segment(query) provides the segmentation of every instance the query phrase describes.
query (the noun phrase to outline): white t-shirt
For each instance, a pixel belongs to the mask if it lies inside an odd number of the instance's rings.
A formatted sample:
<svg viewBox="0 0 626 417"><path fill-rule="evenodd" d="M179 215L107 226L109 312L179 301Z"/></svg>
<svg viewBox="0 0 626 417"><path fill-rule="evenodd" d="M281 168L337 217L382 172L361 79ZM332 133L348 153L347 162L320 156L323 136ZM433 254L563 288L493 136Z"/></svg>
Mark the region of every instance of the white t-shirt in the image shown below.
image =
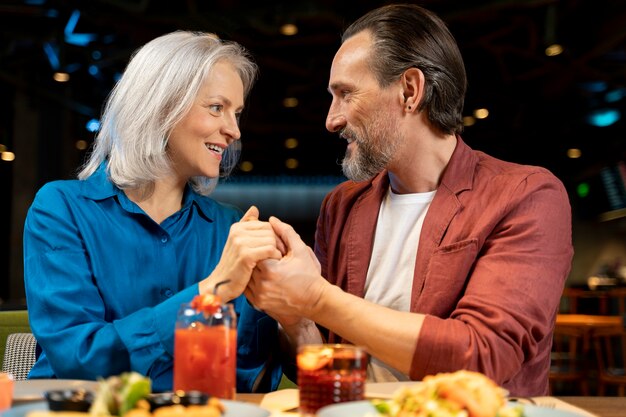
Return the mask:
<svg viewBox="0 0 626 417"><path fill-rule="evenodd" d="M394 194L390 187L382 202L377 223L372 253L365 283L365 299L380 305L401 311L410 311L410 306L413 280L418 244L424 219L436 191L410 194ZM408 376L372 357L368 371L368 381L377 382L408 380Z"/></svg>

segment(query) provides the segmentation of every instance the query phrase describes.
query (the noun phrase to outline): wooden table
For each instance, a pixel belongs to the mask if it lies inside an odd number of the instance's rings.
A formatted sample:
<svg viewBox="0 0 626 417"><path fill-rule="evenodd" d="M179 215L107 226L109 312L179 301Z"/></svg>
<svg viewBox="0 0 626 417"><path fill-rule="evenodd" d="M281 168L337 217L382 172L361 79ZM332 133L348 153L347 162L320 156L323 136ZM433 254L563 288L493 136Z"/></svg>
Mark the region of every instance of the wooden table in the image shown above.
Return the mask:
<svg viewBox="0 0 626 417"><path fill-rule="evenodd" d="M626 414L626 397L556 397L561 400L592 413L600 417L624 417Z"/></svg>
<svg viewBox="0 0 626 417"><path fill-rule="evenodd" d="M571 327L581 329L585 332L583 340L583 354L587 355L590 350L592 332L596 329L624 325L622 316L610 315L597 315L575 314L557 314L555 325L557 327Z"/></svg>

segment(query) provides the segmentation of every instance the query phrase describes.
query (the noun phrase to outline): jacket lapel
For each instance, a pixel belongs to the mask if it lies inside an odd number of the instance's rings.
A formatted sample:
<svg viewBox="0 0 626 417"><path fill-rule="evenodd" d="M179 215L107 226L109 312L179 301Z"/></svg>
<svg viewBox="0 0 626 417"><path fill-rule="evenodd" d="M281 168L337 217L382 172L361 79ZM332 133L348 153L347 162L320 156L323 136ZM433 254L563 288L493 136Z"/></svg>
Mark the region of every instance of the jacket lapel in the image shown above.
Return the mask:
<svg viewBox="0 0 626 417"><path fill-rule="evenodd" d="M440 184L426 215L421 232L414 273L411 304L411 311L415 312L419 311L419 298L422 292L428 271L429 260L439 247L453 219L463 206L458 198L458 194L472 187L473 178L478 159L475 153L463 142L461 138L457 136L457 145L445 170Z"/></svg>

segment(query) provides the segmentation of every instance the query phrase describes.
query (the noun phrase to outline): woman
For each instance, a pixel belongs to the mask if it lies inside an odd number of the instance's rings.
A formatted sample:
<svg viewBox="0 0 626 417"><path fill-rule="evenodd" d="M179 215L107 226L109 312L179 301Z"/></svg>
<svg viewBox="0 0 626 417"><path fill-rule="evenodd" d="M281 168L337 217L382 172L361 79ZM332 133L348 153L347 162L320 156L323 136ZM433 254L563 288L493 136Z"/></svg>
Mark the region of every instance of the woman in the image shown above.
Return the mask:
<svg viewBox="0 0 626 417"><path fill-rule="evenodd" d="M280 365L267 365L277 344L276 323L263 313L254 310L242 295L255 264L264 259L282 257L270 224L258 220L258 210L252 206L241 219L241 211L208 198L220 175L228 173L237 160L240 134L238 120L258 70L240 45L223 41L210 34L177 31L152 40L135 53L108 100L92 154L76 180L51 182L40 189L27 215L24 234L25 284L31 327L43 351L28 377L94 379L133 370L151 377L154 391L172 389L173 336L177 309L199 293L212 292L217 282L229 279L230 283L219 286L218 293L224 301L232 301L239 316L237 390L275 389L282 374Z"/></svg>

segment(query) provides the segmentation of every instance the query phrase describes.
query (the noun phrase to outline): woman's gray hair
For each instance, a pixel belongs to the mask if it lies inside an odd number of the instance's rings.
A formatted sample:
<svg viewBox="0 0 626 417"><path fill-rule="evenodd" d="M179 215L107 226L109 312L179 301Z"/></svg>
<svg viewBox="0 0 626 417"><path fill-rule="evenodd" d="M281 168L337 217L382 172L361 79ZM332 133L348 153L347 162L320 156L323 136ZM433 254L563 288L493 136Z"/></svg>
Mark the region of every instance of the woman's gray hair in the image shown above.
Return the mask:
<svg viewBox="0 0 626 417"><path fill-rule="evenodd" d="M398 80L407 69L414 67L422 71L425 78L425 93L417 109L425 110L430 123L446 134L459 133L463 130L462 114L467 82L463 60L455 40L442 20L431 12L419 6L410 4L395 4L381 7L370 12L360 18L348 27L341 38L343 42L361 31L369 31L373 39L373 44L369 64L382 88Z"/></svg>
<svg viewBox="0 0 626 417"><path fill-rule="evenodd" d="M245 97L249 93L257 77L257 66L243 47L237 43L222 40L210 33L177 31L159 37L149 42L134 53L121 78L112 91L105 105L100 130L96 137L94 149L77 177L84 179L93 174L103 162L107 160L107 172L112 182L121 189L134 188L142 190L145 196L151 194L155 181L172 173L167 150L168 137L172 129L189 111L203 82L211 73L212 69L217 62L226 61L233 65L242 80ZM241 149L240 140L235 140L228 148L223 157L220 169L220 177L227 176L237 163ZM218 178L192 177L189 182L195 191L204 195L210 194L217 184Z"/></svg>

